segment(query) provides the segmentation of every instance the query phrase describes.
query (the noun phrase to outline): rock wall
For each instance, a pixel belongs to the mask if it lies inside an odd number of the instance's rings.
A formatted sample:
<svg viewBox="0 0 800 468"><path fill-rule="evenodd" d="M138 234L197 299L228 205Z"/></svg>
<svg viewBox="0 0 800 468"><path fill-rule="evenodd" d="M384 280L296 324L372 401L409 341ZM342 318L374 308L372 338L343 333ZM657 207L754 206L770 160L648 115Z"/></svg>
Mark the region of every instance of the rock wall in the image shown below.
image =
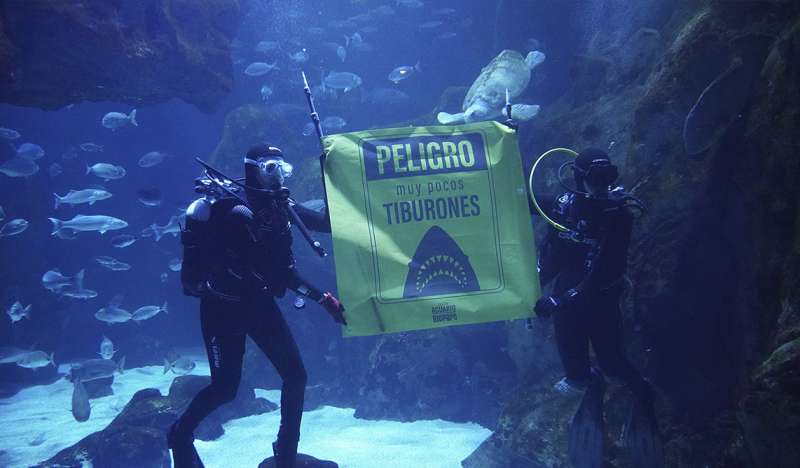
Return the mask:
<svg viewBox="0 0 800 468"><path fill-rule="evenodd" d="M0 7L0 101L15 105L55 109L83 101L115 101L135 106L162 102L176 98L193 104L203 111L213 111L234 85L229 47L239 23L239 0L161 0L90 2L55 2L44 0L4 1Z"/></svg>
<svg viewBox="0 0 800 468"><path fill-rule="evenodd" d="M574 87L521 130L523 153L531 159L552 146L605 147L622 169L622 182L648 205L648 213L637 221L631 250L625 326L630 356L659 390L657 409L666 438L667 466L797 466L800 456L789 440L798 438L800 408L796 401L798 357L798 249L800 204L798 148L798 6L790 2L686 2L674 2L670 18L660 30L640 29L617 41L622 49L576 56ZM548 399L549 387L524 386L507 402L496 433L463 463L467 466L555 466L563 464L567 419L574 407ZM607 403L608 433L617 434L625 406L622 392L612 390ZM616 467L628 464L613 436L606 460ZM552 178L542 191L556 186Z"/></svg>

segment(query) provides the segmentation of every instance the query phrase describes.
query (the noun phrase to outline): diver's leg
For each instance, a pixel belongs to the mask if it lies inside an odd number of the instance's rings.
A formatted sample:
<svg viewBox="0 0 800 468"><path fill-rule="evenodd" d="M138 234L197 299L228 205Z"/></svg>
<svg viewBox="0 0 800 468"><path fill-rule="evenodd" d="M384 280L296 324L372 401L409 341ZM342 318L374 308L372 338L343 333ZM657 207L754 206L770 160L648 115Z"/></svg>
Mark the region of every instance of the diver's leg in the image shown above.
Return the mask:
<svg viewBox="0 0 800 468"><path fill-rule="evenodd" d="M233 304L205 298L201 303L201 327L211 372L211 383L197 393L184 412L170 429L168 440L176 462L176 467L180 468L179 461L187 448L192 450L193 432L203 419L221 405L234 399L239 385L246 336L242 333L237 333L229 327L222 324L221 317ZM190 464L185 464L181 466L197 466Z"/></svg>
<svg viewBox="0 0 800 468"><path fill-rule="evenodd" d="M588 327L586 321L586 316L590 315L592 311L587 311L584 304L573 304L558 311L554 316L554 327L559 354L566 376L558 385L566 384L580 390L590 381L590 371ZM563 390L556 388L560 391L570 391L565 386Z"/></svg>
<svg viewBox="0 0 800 468"><path fill-rule="evenodd" d="M597 319L593 321L591 341L601 367L607 374L624 382L633 394L633 399L623 434L623 442L635 466L645 468L662 468L664 463L663 446L654 407L652 388L631 363L625 354L622 338L621 313L619 302L622 289L605 292L599 299Z"/></svg>
<svg viewBox="0 0 800 468"><path fill-rule="evenodd" d="M270 299L258 311L248 332L253 340L270 360L283 380L281 396L281 421L277 441L273 446L276 453L277 466L281 468L294 466L299 438L307 376L305 368L297 346L289 328L275 302Z"/></svg>

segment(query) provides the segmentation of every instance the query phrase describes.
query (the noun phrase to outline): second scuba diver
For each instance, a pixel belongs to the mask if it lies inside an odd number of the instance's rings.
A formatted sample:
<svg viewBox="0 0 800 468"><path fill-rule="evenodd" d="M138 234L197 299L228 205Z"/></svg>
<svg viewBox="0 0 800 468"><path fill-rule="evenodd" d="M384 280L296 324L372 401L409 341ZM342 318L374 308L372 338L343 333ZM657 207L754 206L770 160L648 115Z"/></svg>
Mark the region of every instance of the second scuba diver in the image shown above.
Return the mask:
<svg viewBox="0 0 800 468"><path fill-rule="evenodd" d="M321 213L294 204L283 184L285 178L291 175L291 168L277 147L259 145L250 149L244 159L246 202L232 192L237 188L232 181L226 180L228 191L207 179L199 181L199 191L206 195L192 203L187 210L186 225L181 237L184 248L182 281L185 294L200 297L200 320L211 372L211 383L197 394L169 431L167 438L177 468L203 466L193 446L193 432L202 420L221 405L234 399L240 382L246 337L250 336L274 365L282 379L280 428L273 449L277 467L290 468L295 466L307 375L296 342L274 299L290 289L319 303L338 323L345 324L344 308L332 293L319 291L303 278L296 269L291 249L291 219L289 211L293 209L306 226L318 231L331 232L327 208Z"/></svg>
<svg viewBox="0 0 800 468"><path fill-rule="evenodd" d="M618 171L604 151L597 149L588 149L578 154L572 166L577 190L570 190L557 198L554 211L557 222L570 228L565 232L551 226L541 247L538 258L541 286L553 282L552 293L536 302L535 310L538 316L553 317L558 350L566 376L554 386L561 393L583 393L584 397L571 425L569 441L569 459L575 467L602 466L604 437L603 402L606 375L621 380L630 390L634 398L625 428L624 443L637 467L663 467L663 451L654 412L652 388L626 358L622 345L620 300L623 292L628 250L635 211L643 211L641 203L619 187L611 188L618 176ZM590 342L598 361L599 369L591 366L589 351Z"/></svg>

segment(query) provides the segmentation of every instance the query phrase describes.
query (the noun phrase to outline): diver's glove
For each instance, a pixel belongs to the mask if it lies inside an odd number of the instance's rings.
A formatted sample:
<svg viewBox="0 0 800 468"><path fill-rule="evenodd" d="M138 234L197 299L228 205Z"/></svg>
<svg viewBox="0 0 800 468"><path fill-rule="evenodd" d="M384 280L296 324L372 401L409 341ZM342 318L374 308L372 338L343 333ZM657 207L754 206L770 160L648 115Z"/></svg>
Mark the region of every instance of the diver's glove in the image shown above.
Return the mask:
<svg viewBox="0 0 800 468"><path fill-rule="evenodd" d="M539 299L535 304L534 311L539 317L548 318L562 309L565 305L574 300L578 293L576 289L571 289L561 296L546 296Z"/></svg>
<svg viewBox="0 0 800 468"><path fill-rule="evenodd" d="M332 317L336 322L345 325L347 325L344 315L344 307L338 299L330 292L327 292L322 295L322 298L318 301Z"/></svg>

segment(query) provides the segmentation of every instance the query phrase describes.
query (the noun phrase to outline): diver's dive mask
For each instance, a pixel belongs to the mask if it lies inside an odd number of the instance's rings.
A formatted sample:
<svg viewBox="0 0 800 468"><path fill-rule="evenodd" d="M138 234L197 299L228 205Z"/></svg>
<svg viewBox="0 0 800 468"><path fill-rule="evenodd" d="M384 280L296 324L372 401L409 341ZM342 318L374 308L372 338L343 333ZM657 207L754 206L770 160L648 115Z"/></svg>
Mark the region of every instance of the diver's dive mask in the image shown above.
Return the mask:
<svg viewBox="0 0 800 468"><path fill-rule="evenodd" d="M619 178L619 172L617 167L611 163L609 159L604 158L592 159L587 168L582 168L576 163L570 163L577 180L581 179L585 182L596 187L606 187L611 185Z"/></svg>
<svg viewBox="0 0 800 468"><path fill-rule="evenodd" d="M260 158L256 160L245 158L245 164L254 166L258 169L256 174L259 184L263 189L272 190L278 190L283 186L284 180L292 176L293 170L293 166L281 157L275 156L271 156L266 158Z"/></svg>

